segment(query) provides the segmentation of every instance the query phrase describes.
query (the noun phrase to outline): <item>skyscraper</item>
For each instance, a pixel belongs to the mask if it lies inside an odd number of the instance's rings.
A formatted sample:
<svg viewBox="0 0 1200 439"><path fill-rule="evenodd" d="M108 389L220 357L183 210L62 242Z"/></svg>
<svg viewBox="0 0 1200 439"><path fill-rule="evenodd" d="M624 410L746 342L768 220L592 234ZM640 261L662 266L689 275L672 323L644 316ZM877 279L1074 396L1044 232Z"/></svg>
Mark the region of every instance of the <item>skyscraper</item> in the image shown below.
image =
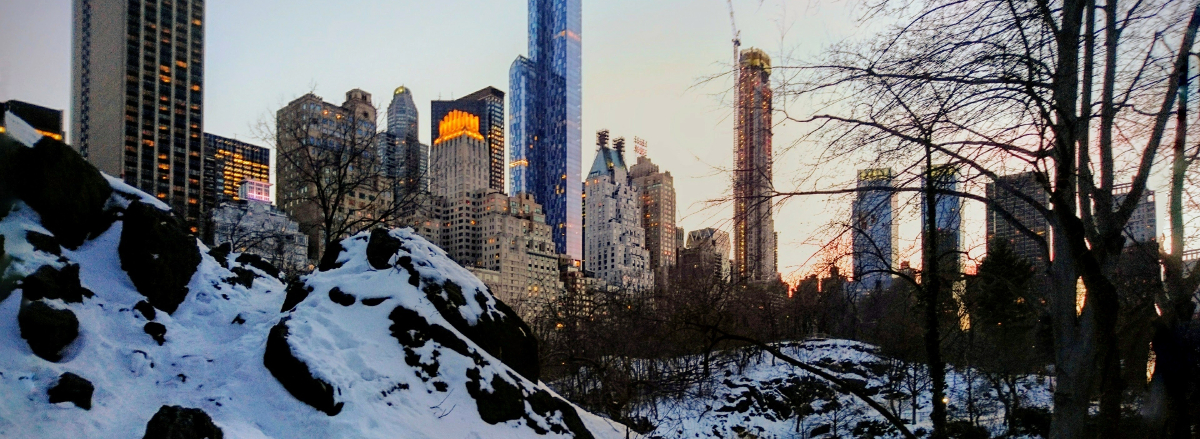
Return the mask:
<svg viewBox="0 0 1200 439"><path fill-rule="evenodd" d="M943 276L950 276L961 271L961 249L960 244L962 199L958 196L940 193L934 195L935 214L936 244L935 258L939 264L940 272ZM931 171L934 189L938 191L958 191L957 168L948 164L934 167ZM925 205L925 198L921 196L922 236L924 237L928 230L928 218Z"/></svg>
<svg viewBox="0 0 1200 439"><path fill-rule="evenodd" d="M598 148L596 156L585 183L587 226L585 237L585 269L591 271L610 286L631 291L646 291L654 285L653 273L650 269L650 255L645 243L645 231L642 226L642 206L639 191L630 181L623 156L624 139L616 139L611 149L608 144L608 130L598 132Z"/></svg>
<svg viewBox="0 0 1200 439"><path fill-rule="evenodd" d="M83 157L103 171L164 201L195 227L202 209L202 106L204 23L204 0L149 1L145 0L104 1L94 0L74 0L72 47L72 99L71 118L73 143Z"/></svg>
<svg viewBox="0 0 1200 439"><path fill-rule="evenodd" d="M556 250L575 259L583 258L581 156L582 152L581 103L581 0L529 0L529 57L519 56L510 69L511 114L510 125L512 151L510 166L513 172L512 193L530 193L545 210L548 224L552 227Z"/></svg>
<svg viewBox="0 0 1200 439"><path fill-rule="evenodd" d="M1015 174L1000 176L998 181L986 184L985 190L988 201L986 213L986 237L989 243L996 239L1007 240L1012 251L1032 264L1036 270L1043 270L1048 262L1046 250L1032 238L1022 232L1018 224L1046 240L1048 246L1051 239L1049 222L1039 209L1049 207L1049 195L1037 179L1037 174L1033 172Z"/></svg>
<svg viewBox="0 0 1200 439"><path fill-rule="evenodd" d="M479 132L483 135L488 146L489 158L489 188L502 193L506 189L504 184L505 178L504 147L505 136L504 101L504 92L493 87L486 87L467 96L453 101L442 101L438 100L431 103L431 121L434 125L432 132L436 133L440 122L447 114L453 111L461 111L474 116L479 119Z"/></svg>
<svg viewBox="0 0 1200 439"><path fill-rule="evenodd" d="M1125 246L1130 246L1157 241L1157 224L1155 198L1155 192L1146 188L1124 228ZM1131 184L1118 184L1113 187L1114 207L1124 202L1131 188Z"/></svg>
<svg viewBox="0 0 1200 439"><path fill-rule="evenodd" d="M480 118L465 112L453 110L440 119L437 134L430 151L431 193L435 196L448 199L458 197L461 193L489 189L490 152L486 139L480 131Z"/></svg>
<svg viewBox="0 0 1200 439"><path fill-rule="evenodd" d="M857 183L858 191L852 207L852 244L853 276L861 291L885 288L890 285L892 273L896 268L898 229L895 214L897 209L892 170L888 168L858 170Z"/></svg>
<svg viewBox="0 0 1200 439"><path fill-rule="evenodd" d="M681 282L688 283L718 277L723 280L729 276L731 267L729 259L730 249L729 236L727 232L711 228L707 228L692 231L687 234L687 247L680 251L678 271Z"/></svg>
<svg viewBox="0 0 1200 439"><path fill-rule="evenodd" d="M736 137L733 191L734 195L734 276L739 281L770 281L779 279L776 264L776 243L772 210L772 92L769 81L771 69L769 57L759 49L752 48L741 51L737 82L735 131Z"/></svg>
<svg viewBox="0 0 1200 439"><path fill-rule="evenodd" d="M669 273L677 263L676 238L676 211L675 202L676 194L670 172L663 172L645 156L639 156L635 164L629 169L629 175L633 185L638 188L642 210L641 218L645 236L646 246L650 253L650 267L654 272L655 278L659 285L665 285L669 277Z"/></svg>
<svg viewBox="0 0 1200 439"><path fill-rule="evenodd" d="M403 202L429 192L429 146L418 142L418 111L413 100L411 89L402 86L395 89L392 100L387 109L387 128L380 136L380 148L379 154L385 176L393 182L393 198L405 204L416 204ZM402 212L408 214L413 212Z"/></svg>
<svg viewBox="0 0 1200 439"><path fill-rule="evenodd" d="M238 195L243 181L251 180L261 182L270 182L270 149L204 132L204 172L203 176L204 210L208 211L223 201L240 199Z"/></svg>

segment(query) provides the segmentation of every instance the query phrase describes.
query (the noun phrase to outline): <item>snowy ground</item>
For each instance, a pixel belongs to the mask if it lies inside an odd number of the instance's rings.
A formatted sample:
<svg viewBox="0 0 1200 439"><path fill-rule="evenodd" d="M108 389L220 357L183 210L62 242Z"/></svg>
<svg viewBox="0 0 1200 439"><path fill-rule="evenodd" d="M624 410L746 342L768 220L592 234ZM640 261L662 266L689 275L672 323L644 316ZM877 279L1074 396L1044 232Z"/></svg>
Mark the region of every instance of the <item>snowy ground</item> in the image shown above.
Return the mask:
<svg viewBox="0 0 1200 439"><path fill-rule="evenodd" d="M855 396L838 392L825 381L764 353L752 356L745 364L729 363L714 372L705 389L694 388L688 398L664 400L637 408L635 416L644 416L654 422L655 430L647 436L662 438L750 437L769 438L900 437L900 432L885 423L883 417ZM929 392L917 390L914 423L912 391L907 390L908 385L923 386L924 367L883 358L873 346L853 341L821 339L780 345L783 352L811 365L816 365L842 379L862 385L875 400L886 406L904 420L910 430L920 435L929 429ZM947 378L951 419L967 419L969 399L979 411L991 413L980 417L980 423L995 437L1005 432L1003 413L994 391L972 371L962 371L949 368ZM1030 375L1019 380L1022 406L1048 408L1051 400L1049 381ZM968 379L975 379L974 390L966 385Z"/></svg>
<svg viewBox="0 0 1200 439"><path fill-rule="evenodd" d="M34 211L19 201L14 211L0 219L8 268L2 277L17 280L45 265L79 264L81 285L96 294L80 303L49 302L52 308L71 310L79 319L79 336L65 349L62 361L51 362L33 355L16 322L23 296L19 288L0 303L0 437L28 438L49 437L126 438L143 436L148 419L164 404L203 409L228 438L470 438L581 437L552 426L564 424L562 402L534 410L533 394L556 396L543 385L524 379L451 327L418 288L408 283L408 274L399 269L376 270L365 262L365 234L347 241L340 268L306 277L313 292L291 312L280 312L286 286L260 270L234 262L235 253L224 267L201 246L202 260L188 287L190 292L174 314L158 311L154 320L166 326L166 342L160 346L142 328L149 321L132 307L143 298L122 268L117 248L122 234L122 221L74 251L61 249L61 257L36 249L26 241L26 231L49 234ZM344 408L335 416L327 415L294 398L264 366L264 352L269 330L286 317L292 335L288 341L294 356L305 362L314 376L331 384ZM465 343L465 354L432 341L415 350L422 360L417 366L410 365L390 326L389 313L400 307L417 313L431 325L441 325ZM451 280L468 288L483 287L477 279L453 263L440 250L407 230L394 230L391 235L404 240L423 278ZM524 418L494 423L485 422L468 388L471 381L482 383L481 392L492 392L501 380L527 398ZM95 385L91 409L86 411L69 402L50 404L46 393L65 371L77 374ZM598 438L625 437L624 428L579 409L578 416L588 433ZM460 311L467 321L479 318L494 301L475 302ZM328 293L335 286L359 299L350 307L333 303ZM235 265L257 274L249 288L233 281ZM114 179L108 181L119 192L135 192ZM114 194L114 203L129 203Z"/></svg>

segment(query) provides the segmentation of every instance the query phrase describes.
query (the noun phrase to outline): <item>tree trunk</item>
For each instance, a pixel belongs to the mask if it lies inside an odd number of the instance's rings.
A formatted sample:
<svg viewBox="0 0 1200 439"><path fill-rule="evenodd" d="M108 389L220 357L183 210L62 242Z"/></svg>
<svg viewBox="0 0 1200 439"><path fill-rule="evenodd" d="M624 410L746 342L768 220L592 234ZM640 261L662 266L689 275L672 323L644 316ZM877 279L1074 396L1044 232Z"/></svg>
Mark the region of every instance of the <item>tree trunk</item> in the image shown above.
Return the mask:
<svg viewBox="0 0 1200 439"><path fill-rule="evenodd" d="M931 420L933 430L932 439L946 438L945 366L941 356L940 341L939 312L941 280L939 272L937 252L937 225L936 182L933 174L932 151L928 143L925 148L925 177L924 192L926 224L923 242L922 282L925 292L924 314L925 320L924 342L931 381L931 401L932 405Z"/></svg>

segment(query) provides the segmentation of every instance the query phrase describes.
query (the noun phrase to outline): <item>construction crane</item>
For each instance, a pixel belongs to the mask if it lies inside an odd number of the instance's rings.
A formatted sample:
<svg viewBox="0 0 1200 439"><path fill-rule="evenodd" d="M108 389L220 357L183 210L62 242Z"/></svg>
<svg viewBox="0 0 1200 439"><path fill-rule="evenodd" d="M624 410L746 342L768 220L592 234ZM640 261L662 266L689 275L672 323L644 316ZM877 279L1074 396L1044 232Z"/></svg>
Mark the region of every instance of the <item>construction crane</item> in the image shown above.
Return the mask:
<svg viewBox="0 0 1200 439"><path fill-rule="evenodd" d="M729 10L729 14L731 22L732 33L733 37L732 41L733 45L733 65L735 69L738 67L740 51L740 32L736 25L732 0L727 0Z"/></svg>

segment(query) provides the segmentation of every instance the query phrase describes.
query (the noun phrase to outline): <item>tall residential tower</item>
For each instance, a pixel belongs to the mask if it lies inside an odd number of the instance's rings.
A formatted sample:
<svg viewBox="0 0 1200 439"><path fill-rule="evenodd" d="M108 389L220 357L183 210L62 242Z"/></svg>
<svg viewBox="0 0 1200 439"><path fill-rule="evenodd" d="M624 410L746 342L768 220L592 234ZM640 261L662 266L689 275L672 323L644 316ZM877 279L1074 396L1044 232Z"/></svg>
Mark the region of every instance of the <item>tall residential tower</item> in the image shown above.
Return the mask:
<svg viewBox="0 0 1200 439"><path fill-rule="evenodd" d="M642 210L642 224L645 231L645 244L650 253L650 267L654 273L658 285L665 286L670 278L669 274L677 263L676 234L676 194L671 173L660 170L648 157L638 155L636 163L629 169L629 176L633 185L638 188Z"/></svg>
<svg viewBox="0 0 1200 439"><path fill-rule="evenodd" d="M418 112L413 99L411 89L401 86L394 91L392 100L387 108L387 128L379 135L380 148L379 154L384 174L393 183L393 199L401 201L412 200L429 192L429 146L418 142ZM415 208L403 213L409 215Z"/></svg>
<svg viewBox="0 0 1200 439"><path fill-rule="evenodd" d="M1049 194L1038 180L1036 172L1026 172L1000 176L996 181L986 184L985 190L988 201L986 213L986 238L989 245L994 240L1004 240L1015 253L1033 265L1036 270L1044 270L1049 262L1047 250L1052 240L1049 221L1041 211L1049 206ZM1048 247L1044 247L1027 233L1039 235Z"/></svg>
<svg viewBox="0 0 1200 439"><path fill-rule="evenodd" d="M858 191L852 207L852 244L853 276L861 292L889 287L892 275L898 268L896 261L898 249L898 224L895 219L897 208L895 193L894 179L891 168L861 169L857 174L857 183Z"/></svg>
<svg viewBox="0 0 1200 439"><path fill-rule="evenodd" d="M634 292L650 290L654 283L653 273L650 269L650 255L645 243L646 232L643 228L641 194L630 180L624 160L624 139L618 138L611 149L608 144L608 130L598 132L598 149L585 185L586 197L585 269L592 272L609 286Z"/></svg>
<svg viewBox="0 0 1200 439"><path fill-rule="evenodd" d="M203 130L202 121L204 38L204 0L73 0L71 133L73 143L83 157L106 173L115 176L169 204L176 213L194 226L200 218L202 205Z"/></svg>
<svg viewBox="0 0 1200 439"><path fill-rule="evenodd" d="M777 247L772 210L772 92L769 81L771 69L769 57L759 49L752 48L741 51L737 83L735 131L736 139L733 191L734 195L734 276L737 281L771 281L780 279L777 270Z"/></svg>
<svg viewBox="0 0 1200 439"><path fill-rule="evenodd" d="M513 193L530 193L545 210L547 223L551 226L557 251L574 259L583 258L582 227L582 193L581 166L582 144L581 119L582 98L581 77L581 0L529 0L528 56L519 56L510 68L510 142L511 146L509 166L513 176L511 188Z"/></svg>

